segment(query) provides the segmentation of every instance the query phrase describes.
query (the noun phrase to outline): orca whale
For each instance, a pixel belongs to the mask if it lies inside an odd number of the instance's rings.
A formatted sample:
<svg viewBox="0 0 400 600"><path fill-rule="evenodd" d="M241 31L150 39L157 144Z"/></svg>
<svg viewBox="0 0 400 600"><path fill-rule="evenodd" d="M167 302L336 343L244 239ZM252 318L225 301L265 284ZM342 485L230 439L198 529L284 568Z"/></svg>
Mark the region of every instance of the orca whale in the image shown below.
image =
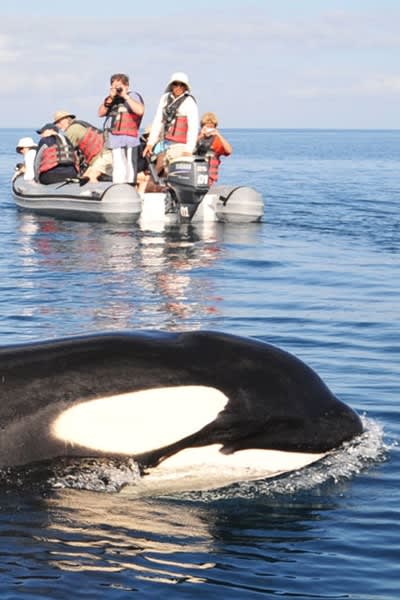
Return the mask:
<svg viewBox="0 0 400 600"><path fill-rule="evenodd" d="M181 464L180 457L187 457L186 464L202 460L200 451L212 449L221 466L260 459L268 462L280 455L289 459L281 465L268 465L272 474L300 467L316 460L363 432L363 426L357 413L337 398L311 368L290 353L261 341L213 331L202 331L175 333L143 331L127 333L105 333L0 347L0 468L16 467L64 457L130 457L139 464L142 473L148 474L168 463L175 469Z"/></svg>

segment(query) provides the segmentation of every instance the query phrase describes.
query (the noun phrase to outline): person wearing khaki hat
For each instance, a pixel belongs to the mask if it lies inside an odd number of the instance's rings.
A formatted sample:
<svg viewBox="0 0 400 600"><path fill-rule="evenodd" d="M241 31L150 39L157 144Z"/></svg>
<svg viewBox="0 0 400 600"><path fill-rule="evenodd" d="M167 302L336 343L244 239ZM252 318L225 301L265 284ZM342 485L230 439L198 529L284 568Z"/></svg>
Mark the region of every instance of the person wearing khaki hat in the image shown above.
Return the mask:
<svg viewBox="0 0 400 600"><path fill-rule="evenodd" d="M189 155L193 154L197 139L199 120L198 107L195 99L191 93L191 86L188 75L183 72L174 72L169 79L164 93L161 97L152 124L148 142L144 151L144 156L151 156L156 143L161 142L161 155L157 160L160 168L162 158L167 150L170 156Z"/></svg>
<svg viewBox="0 0 400 600"><path fill-rule="evenodd" d="M16 152L22 155L24 162L19 164L16 169L13 179L14 179L19 175L23 174L24 180L31 181L29 180L34 180L34 165L37 148L37 143L30 137L21 137L16 146Z"/></svg>
<svg viewBox="0 0 400 600"><path fill-rule="evenodd" d="M75 119L75 115L67 111L61 110L54 112L54 116L53 121L55 125L58 125L58 123L60 120L68 117L72 119Z"/></svg>
<svg viewBox="0 0 400 600"><path fill-rule="evenodd" d="M85 121L76 119L75 115L67 111L59 110L54 115L54 122L57 127L71 143L81 158L81 167L80 171L81 183L86 182L96 183L100 178L110 178L112 174L112 153L105 146L104 136L103 132L93 125Z"/></svg>

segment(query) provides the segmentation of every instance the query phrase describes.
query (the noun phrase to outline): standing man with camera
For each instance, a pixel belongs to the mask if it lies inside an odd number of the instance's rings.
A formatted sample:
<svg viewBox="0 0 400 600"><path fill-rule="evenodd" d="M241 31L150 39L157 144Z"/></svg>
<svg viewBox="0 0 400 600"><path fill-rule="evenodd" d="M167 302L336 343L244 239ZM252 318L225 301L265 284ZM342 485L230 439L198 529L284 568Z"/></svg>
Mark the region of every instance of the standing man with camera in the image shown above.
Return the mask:
<svg viewBox="0 0 400 600"><path fill-rule="evenodd" d="M143 99L139 93L129 91L129 77L122 73L116 73L109 78L111 86L109 94L100 106L98 112L98 117L106 117L104 127L106 134L106 146L112 150L113 162L113 183L134 183L136 176L137 151L140 143L139 136L139 130L144 110Z"/></svg>

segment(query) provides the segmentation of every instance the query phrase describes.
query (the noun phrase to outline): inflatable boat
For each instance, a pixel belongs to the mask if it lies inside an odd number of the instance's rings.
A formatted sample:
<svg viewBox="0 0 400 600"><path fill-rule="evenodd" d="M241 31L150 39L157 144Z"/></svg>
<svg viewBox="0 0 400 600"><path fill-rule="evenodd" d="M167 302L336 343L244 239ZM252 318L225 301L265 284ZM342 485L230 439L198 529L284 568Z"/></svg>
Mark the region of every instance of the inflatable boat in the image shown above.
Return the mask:
<svg viewBox="0 0 400 600"><path fill-rule="evenodd" d="M103 221L117 224L122 223L134 223L138 221L142 207L142 201L134 187L128 184L114 184L107 182L87 183L81 186L79 180L68 180L64 182L46 185L31 181L25 181L22 176L17 176L12 183L12 191L16 204L19 209L54 217L72 220L91 221Z"/></svg>
<svg viewBox="0 0 400 600"><path fill-rule="evenodd" d="M12 184L12 192L18 208L41 214L67 219L90 221L104 221L116 223L137 222L144 226L148 223L158 222L169 224L212 222L250 223L260 221L264 212L264 204L262 196L252 188L244 186L218 186L208 187L208 162L200 157L183 157L170 163L166 179L160 182L162 191L139 194L132 184L114 184L110 182L87 183L82 186L78 179L49 185L24 180L22 176L16 177Z"/></svg>

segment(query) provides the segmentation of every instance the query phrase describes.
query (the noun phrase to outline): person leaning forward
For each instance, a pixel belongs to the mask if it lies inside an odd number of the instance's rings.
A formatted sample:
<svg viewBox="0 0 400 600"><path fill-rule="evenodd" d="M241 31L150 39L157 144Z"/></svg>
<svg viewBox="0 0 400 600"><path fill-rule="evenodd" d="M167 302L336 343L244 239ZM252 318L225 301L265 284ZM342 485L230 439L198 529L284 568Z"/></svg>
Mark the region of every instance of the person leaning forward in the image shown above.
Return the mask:
<svg viewBox="0 0 400 600"><path fill-rule="evenodd" d="M79 153L83 163L81 170L81 178L88 178L88 182L95 182L102 178L107 178L112 176L112 155L110 150L105 147L103 132L86 121L77 120L73 114L67 111L57 111L54 115L54 122L58 129L62 131Z"/></svg>
<svg viewBox="0 0 400 600"><path fill-rule="evenodd" d="M34 165L35 180L45 184L59 183L72 178L76 178L78 174L76 153L70 141L65 137L63 133L58 132L54 123L47 123L36 131L41 137L38 147Z"/></svg>

